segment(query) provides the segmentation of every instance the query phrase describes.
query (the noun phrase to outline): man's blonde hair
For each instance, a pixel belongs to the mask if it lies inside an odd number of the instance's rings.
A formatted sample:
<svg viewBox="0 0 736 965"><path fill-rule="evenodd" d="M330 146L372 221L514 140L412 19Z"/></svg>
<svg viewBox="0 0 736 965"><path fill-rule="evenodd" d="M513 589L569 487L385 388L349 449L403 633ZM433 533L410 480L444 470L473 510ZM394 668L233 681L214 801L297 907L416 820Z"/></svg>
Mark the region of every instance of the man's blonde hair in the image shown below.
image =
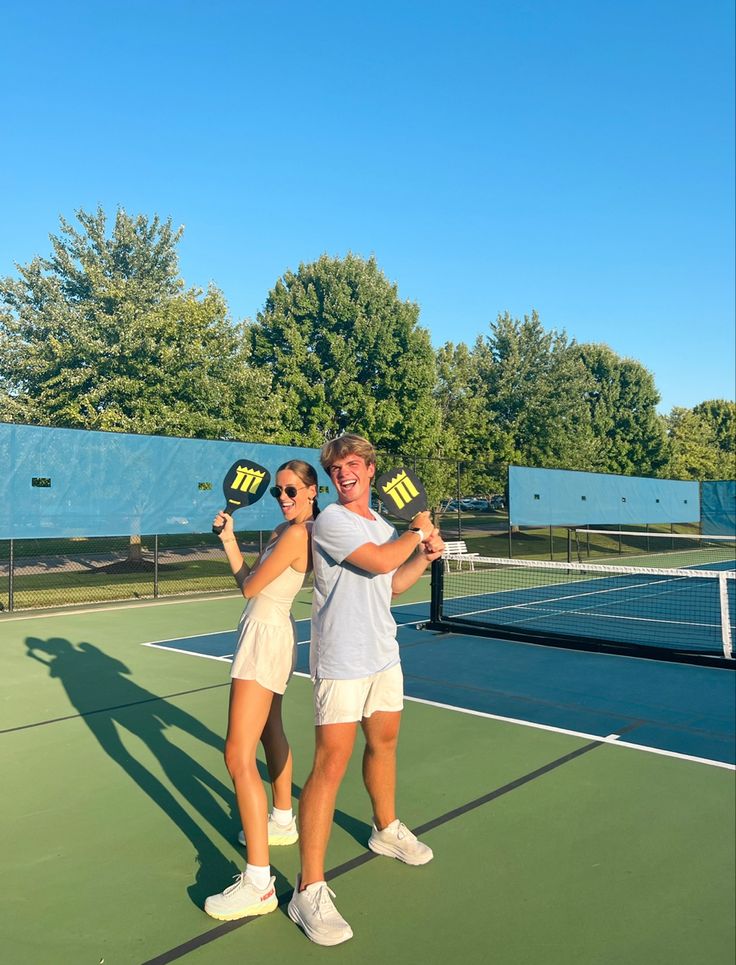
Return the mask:
<svg viewBox="0 0 736 965"><path fill-rule="evenodd" d="M330 441L323 446L320 453L320 461L323 468L328 472L331 465L337 459L341 459L354 454L364 459L367 466L375 465L376 455L374 448L365 438L353 433L346 433Z"/></svg>

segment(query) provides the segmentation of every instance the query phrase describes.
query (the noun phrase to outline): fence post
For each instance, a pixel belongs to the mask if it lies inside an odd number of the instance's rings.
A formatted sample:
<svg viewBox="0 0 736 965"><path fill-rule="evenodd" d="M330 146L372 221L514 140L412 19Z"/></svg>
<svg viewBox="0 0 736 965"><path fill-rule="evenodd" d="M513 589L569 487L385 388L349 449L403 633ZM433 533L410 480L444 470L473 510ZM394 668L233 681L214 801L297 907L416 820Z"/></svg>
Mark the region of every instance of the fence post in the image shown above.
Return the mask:
<svg viewBox="0 0 736 965"><path fill-rule="evenodd" d="M158 534L154 534L154 584L153 591L154 599L158 598L159 594L159 545Z"/></svg>
<svg viewBox="0 0 736 965"><path fill-rule="evenodd" d="M460 493L461 489L461 462L457 461L457 535L459 539L462 535L461 512L461 497Z"/></svg>
<svg viewBox="0 0 736 965"><path fill-rule="evenodd" d="M9 611L13 611L14 607L14 539L9 539L9 570L8 593L8 607Z"/></svg>

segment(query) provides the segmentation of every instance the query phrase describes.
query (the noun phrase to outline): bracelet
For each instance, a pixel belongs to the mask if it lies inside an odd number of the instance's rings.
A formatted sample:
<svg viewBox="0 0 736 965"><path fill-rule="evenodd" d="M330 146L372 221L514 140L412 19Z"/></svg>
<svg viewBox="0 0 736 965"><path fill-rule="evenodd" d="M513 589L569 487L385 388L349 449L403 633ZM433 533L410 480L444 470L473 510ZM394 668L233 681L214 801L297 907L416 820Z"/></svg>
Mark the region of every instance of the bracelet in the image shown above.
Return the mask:
<svg viewBox="0 0 736 965"><path fill-rule="evenodd" d="M409 527L409 531L417 534L419 538L419 542L422 543L425 541L426 537L422 530L418 527Z"/></svg>

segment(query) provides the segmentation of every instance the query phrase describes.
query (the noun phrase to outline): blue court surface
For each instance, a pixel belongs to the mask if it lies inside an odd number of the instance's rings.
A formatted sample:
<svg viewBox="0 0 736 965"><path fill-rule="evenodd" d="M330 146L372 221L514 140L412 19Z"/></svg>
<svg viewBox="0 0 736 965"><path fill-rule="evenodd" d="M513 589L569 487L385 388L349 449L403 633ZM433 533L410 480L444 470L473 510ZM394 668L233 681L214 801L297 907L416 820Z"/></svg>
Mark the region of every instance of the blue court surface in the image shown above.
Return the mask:
<svg viewBox="0 0 736 965"><path fill-rule="evenodd" d="M627 747L731 765L736 762L736 703L734 699L735 675L729 670L607 654L574 651L540 645L418 629L429 617L429 604L418 603L395 607L407 698L445 706L449 710L506 719L521 725L559 730ZM147 642L147 646L228 662L234 650L237 632L231 631ZM298 673L308 674L309 620L297 623L299 645Z"/></svg>

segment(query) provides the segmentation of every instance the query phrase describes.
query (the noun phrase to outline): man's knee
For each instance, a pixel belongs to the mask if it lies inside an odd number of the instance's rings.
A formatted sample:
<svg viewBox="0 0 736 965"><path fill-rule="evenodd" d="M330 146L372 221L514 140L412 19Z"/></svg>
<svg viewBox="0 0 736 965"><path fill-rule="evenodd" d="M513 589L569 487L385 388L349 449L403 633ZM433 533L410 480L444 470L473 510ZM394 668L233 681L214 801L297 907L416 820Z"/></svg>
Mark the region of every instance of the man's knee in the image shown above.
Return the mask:
<svg viewBox="0 0 736 965"><path fill-rule="evenodd" d="M315 780L333 785L338 784L342 781L352 752L333 748L316 750L312 774Z"/></svg>

